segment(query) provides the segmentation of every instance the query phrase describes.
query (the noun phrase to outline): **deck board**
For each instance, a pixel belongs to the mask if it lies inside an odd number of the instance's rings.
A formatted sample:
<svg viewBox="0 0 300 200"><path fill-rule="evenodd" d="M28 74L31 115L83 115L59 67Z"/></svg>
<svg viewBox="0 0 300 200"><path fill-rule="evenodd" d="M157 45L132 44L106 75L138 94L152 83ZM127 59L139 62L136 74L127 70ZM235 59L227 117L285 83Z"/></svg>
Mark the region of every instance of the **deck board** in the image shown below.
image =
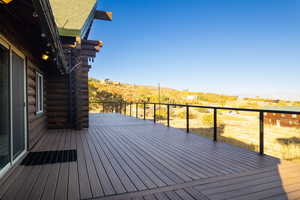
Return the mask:
<svg viewBox="0 0 300 200"><path fill-rule="evenodd" d="M180 130L163 126L147 120L143 120L117 114L90 114L90 128L81 131L69 130L49 130L36 145L32 151L62 150L77 149L78 157L77 162L61 163L33 166L18 166L11 172L6 180L1 180L0 193L0 198L4 200L9 199L90 199L121 199L194 200L201 199L205 200L238 199L300 199L300 165L283 162L270 156L263 156L251 151L220 142L216 143L208 139L192 134L187 134Z"/></svg>
<svg viewBox="0 0 300 200"><path fill-rule="evenodd" d="M105 196L101 185L100 180L101 177L99 177L95 167L95 163L93 161L89 147L86 141L85 134L82 134L80 135L81 139L81 145L83 146L83 150L86 163L89 180L93 197Z"/></svg>
<svg viewBox="0 0 300 200"><path fill-rule="evenodd" d="M126 151L121 151L119 150L123 148L120 146L115 146L116 142L115 141L111 142L110 139L104 136L106 134L103 134L101 140L106 142L107 145L110 150L114 155L117 160L119 160L119 163L123 163L120 165L124 166L123 169L126 168L128 173L127 173L133 182L135 182L136 187L140 190L143 190L149 188L155 188L156 186L145 173L145 172L140 169L135 163L135 162L131 160L125 152Z"/></svg>
<svg viewBox="0 0 300 200"><path fill-rule="evenodd" d="M69 163L69 174L68 183L69 181L68 188L68 200L75 200L80 199L79 186L78 168L77 162L73 162ZM70 131L68 131L70 135L70 149L77 149L75 134L74 134Z"/></svg>

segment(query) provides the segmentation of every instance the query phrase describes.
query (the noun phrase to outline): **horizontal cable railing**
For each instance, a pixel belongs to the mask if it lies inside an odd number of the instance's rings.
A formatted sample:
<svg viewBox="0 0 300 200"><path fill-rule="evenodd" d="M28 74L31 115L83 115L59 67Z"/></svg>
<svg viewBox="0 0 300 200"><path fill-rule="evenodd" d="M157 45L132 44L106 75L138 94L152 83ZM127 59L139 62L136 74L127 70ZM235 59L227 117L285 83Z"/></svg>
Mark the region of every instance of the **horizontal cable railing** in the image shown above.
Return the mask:
<svg viewBox="0 0 300 200"><path fill-rule="evenodd" d="M149 108L152 112L152 120L156 123L158 119L157 106L166 106L166 126L170 127L170 107L178 107L185 108L185 117L186 125L185 129L188 134L190 131L190 109L192 108L211 109L213 112L213 140L218 142L218 111L226 110L229 111L238 111L255 112L259 114L259 152L262 156L264 154L265 144L265 136L264 123L265 113L283 114L288 115L300 115L300 112L296 111L277 110L261 109L237 108L228 107L210 106L193 105L185 104L179 104L157 103L153 103L145 102L141 103L123 102L94 102L90 102L90 105L93 104L101 105L102 109L101 112L114 112L136 117L138 118L140 113L144 120L148 119L147 118L146 113ZM141 114L140 108L143 112Z"/></svg>

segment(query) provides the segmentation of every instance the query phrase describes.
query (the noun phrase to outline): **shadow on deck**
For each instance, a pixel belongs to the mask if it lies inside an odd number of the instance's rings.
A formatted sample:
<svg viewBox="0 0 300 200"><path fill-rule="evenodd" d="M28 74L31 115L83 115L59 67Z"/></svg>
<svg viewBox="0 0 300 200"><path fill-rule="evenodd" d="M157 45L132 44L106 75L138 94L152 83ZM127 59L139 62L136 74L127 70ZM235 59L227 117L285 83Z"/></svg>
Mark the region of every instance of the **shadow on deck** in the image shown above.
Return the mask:
<svg viewBox="0 0 300 200"><path fill-rule="evenodd" d="M117 114L90 114L90 128L82 131L66 130L50 130L35 147L33 151L77 149L78 162L63 163L29 166L17 166L6 179L1 181L0 192L1 199L131 199L175 199L272 199L300 199L300 165L288 163L281 163L278 159L268 156L261 156L254 152L222 143L217 143L194 134L187 134L180 130L167 127L147 121Z"/></svg>

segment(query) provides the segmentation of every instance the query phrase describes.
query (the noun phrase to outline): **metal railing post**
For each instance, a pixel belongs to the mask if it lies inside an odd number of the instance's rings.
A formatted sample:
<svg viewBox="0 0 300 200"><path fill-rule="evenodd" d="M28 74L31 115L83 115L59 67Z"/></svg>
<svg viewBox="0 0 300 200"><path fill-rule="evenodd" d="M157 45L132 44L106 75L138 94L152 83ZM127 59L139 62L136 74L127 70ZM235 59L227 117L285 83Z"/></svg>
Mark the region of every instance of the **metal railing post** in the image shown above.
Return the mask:
<svg viewBox="0 0 300 200"><path fill-rule="evenodd" d="M260 140L259 147L259 153L262 155L264 155L264 112L260 112L259 115L259 128L260 132L259 136Z"/></svg>
<svg viewBox="0 0 300 200"><path fill-rule="evenodd" d="M138 118L138 103L136 103L136 118Z"/></svg>
<svg viewBox="0 0 300 200"><path fill-rule="evenodd" d="M144 103L144 120L146 120L146 103Z"/></svg>
<svg viewBox="0 0 300 200"><path fill-rule="evenodd" d="M132 116L132 103L130 103L130 116Z"/></svg>
<svg viewBox="0 0 300 200"><path fill-rule="evenodd" d="M217 110L218 109L214 108L214 141L217 141Z"/></svg>
<svg viewBox="0 0 300 200"><path fill-rule="evenodd" d="M170 127L170 106L168 103L167 108L167 126Z"/></svg>
<svg viewBox="0 0 300 200"><path fill-rule="evenodd" d="M186 132L189 133L189 106L186 106Z"/></svg>
<svg viewBox="0 0 300 200"><path fill-rule="evenodd" d="M154 123L156 123L156 104L154 102Z"/></svg>

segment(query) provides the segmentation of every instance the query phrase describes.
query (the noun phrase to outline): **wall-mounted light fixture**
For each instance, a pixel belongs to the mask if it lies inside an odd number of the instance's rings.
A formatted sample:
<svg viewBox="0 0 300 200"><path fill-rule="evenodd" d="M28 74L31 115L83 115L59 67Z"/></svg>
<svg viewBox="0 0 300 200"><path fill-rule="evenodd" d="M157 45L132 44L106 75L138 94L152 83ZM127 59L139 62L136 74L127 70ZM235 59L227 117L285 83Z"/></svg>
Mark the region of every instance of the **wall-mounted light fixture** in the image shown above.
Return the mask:
<svg viewBox="0 0 300 200"><path fill-rule="evenodd" d="M11 0L0 0L0 3L3 4L8 4L13 1Z"/></svg>
<svg viewBox="0 0 300 200"><path fill-rule="evenodd" d="M33 17L36 18L38 17L38 15L36 11L33 12Z"/></svg>
<svg viewBox="0 0 300 200"><path fill-rule="evenodd" d="M43 54L42 57L42 59L46 61L47 60L49 59L49 55L45 54Z"/></svg>

